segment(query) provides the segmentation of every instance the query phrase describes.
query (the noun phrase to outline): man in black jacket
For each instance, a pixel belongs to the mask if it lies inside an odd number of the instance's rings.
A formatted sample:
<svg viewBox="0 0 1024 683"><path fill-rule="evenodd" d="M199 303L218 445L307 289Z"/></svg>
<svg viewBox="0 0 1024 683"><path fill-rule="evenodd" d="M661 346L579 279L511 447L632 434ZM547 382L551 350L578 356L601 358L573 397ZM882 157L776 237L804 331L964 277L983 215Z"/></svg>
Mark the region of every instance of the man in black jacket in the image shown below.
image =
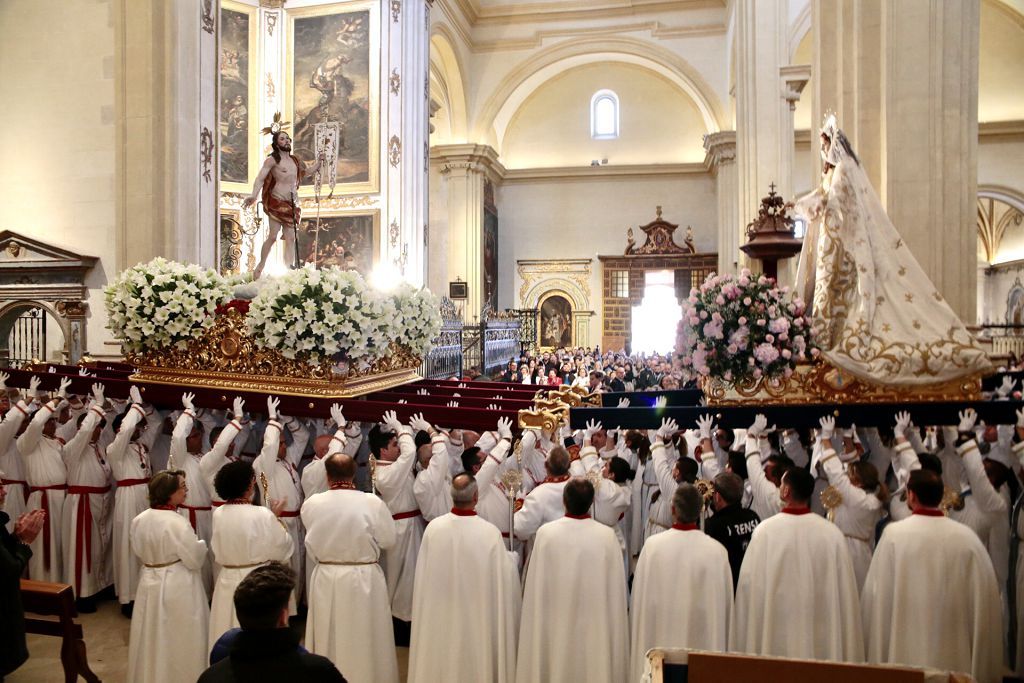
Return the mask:
<svg viewBox="0 0 1024 683"><path fill-rule="evenodd" d="M731 472L722 472L715 477L712 484L713 494L712 504L716 512L705 523L705 533L718 541L726 548L733 577L734 591L736 586L743 558L754 530L761 520L753 510L742 507L743 481L738 475Z"/></svg>
<svg viewBox="0 0 1024 683"><path fill-rule="evenodd" d="M288 599L295 585L295 576L291 568L281 562L272 562L255 569L238 585L233 599L241 630L229 645L229 656L210 667L198 678L198 683L277 683L281 681L302 681L306 683L345 683L345 679L331 661L325 657L308 653L299 647L299 635L288 626Z"/></svg>
<svg viewBox="0 0 1024 683"><path fill-rule="evenodd" d="M26 512L15 522L13 535L5 528L10 519L7 513L2 511L8 492L0 477L0 682L28 659L25 635L24 616L21 599L20 579L26 568L32 553L29 546L39 533L45 521L45 513L41 510Z"/></svg>

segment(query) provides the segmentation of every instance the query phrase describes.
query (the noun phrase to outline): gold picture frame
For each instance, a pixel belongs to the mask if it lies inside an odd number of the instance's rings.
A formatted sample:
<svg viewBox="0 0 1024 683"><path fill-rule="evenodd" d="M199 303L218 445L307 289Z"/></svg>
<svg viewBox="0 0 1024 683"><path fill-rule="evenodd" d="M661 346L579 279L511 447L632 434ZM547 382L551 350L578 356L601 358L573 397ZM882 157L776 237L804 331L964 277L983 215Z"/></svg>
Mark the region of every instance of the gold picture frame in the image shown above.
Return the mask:
<svg viewBox="0 0 1024 683"><path fill-rule="evenodd" d="M304 158L306 148L311 147L312 125L315 110L320 107L346 107L360 116L344 118L351 120L361 118L363 110L358 101L366 97L366 163L365 180L341 181L344 173L361 177L361 158L339 158L338 182L333 194L340 195L380 192L380 3L373 0L358 0L289 10L285 72L285 119L292 122L293 153L311 165L313 158ZM305 69L302 80L296 78L296 37L297 23L306 34L319 35L321 40L333 30L336 34L337 52L333 58L327 54L309 55L311 42L305 35L302 44L301 67ZM347 20L338 18L349 14L353 20L366 19L352 40L345 40L337 28ZM313 75L323 83L318 104L311 105ZM352 127L351 131L342 130L342 149L347 144L346 136L350 135L361 140L362 128L360 124ZM346 71L346 65L362 60L365 52L366 72ZM313 187L304 181L299 190L300 196L308 197L314 194ZM296 94L299 87L303 89L301 109L296 113ZM349 94L338 94L338 83L351 87ZM364 32L365 44L360 42Z"/></svg>
<svg viewBox="0 0 1024 683"><path fill-rule="evenodd" d="M218 80L217 95L218 101L217 170L220 192L238 192L248 195L251 191L253 183L265 158L261 153L261 145L259 131L262 125L258 120L260 108L260 64L262 60L259 42L260 29L258 8L233 0L222 0L220 10L222 14L218 22L223 30L219 32L218 47ZM224 180L222 175L221 158L222 141L224 137L222 114L224 102L220 101L226 90L221 82L228 68L222 56L224 27L223 11L236 12L248 16L248 67L246 71L247 85L247 97L246 104L247 112L246 139L247 145L246 182Z"/></svg>
<svg viewBox="0 0 1024 683"><path fill-rule="evenodd" d="M551 351L561 347L571 348L575 346L575 312L573 308L573 298L566 292L558 289L546 292L539 298L537 306L537 347L543 351ZM545 304L555 298L564 300L566 306L567 310L558 311L565 318L562 322L565 326L562 331L560 337L563 343L547 343L553 338L546 328L545 311ZM567 334L568 340L564 341Z"/></svg>
<svg viewBox="0 0 1024 683"><path fill-rule="evenodd" d="M300 232L299 253L303 263L311 262L310 257L314 245L318 249L319 257L313 261L318 267L333 265L356 270L367 278L380 261L381 229L381 213L380 209L364 210L333 210L320 212L320 241L315 241L317 218L315 209L309 210L304 209L301 224L304 229ZM344 250L339 257L337 249L338 245Z"/></svg>

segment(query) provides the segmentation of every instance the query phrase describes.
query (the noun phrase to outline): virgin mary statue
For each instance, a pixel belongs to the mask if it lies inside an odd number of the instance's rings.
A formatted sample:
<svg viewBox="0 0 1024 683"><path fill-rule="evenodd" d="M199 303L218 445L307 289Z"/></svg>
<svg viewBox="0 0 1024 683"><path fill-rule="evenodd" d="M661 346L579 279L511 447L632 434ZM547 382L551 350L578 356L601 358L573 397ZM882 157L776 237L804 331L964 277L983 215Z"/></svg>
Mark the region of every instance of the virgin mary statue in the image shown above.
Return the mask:
<svg viewBox="0 0 1024 683"><path fill-rule="evenodd" d="M889 219L844 133L838 127L834 115L829 115L821 131L821 151L824 164L820 187L795 202L792 213L805 218L808 226L798 264L796 291L809 305L814 340L826 361L858 378L875 384L910 386L943 383L992 370L986 355L929 279Z"/></svg>

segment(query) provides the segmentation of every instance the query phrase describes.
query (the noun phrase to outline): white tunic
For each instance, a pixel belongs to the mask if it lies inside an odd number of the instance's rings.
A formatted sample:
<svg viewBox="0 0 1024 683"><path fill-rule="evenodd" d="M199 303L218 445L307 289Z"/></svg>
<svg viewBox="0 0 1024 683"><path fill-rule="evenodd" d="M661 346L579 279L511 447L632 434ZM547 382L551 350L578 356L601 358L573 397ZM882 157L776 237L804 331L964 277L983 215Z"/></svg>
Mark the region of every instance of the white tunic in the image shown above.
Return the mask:
<svg viewBox="0 0 1024 683"><path fill-rule="evenodd" d="M386 505L374 495L354 490L330 490L307 499L302 507L302 520L306 528L305 542L309 559L316 562L309 591L309 608L304 645L312 652L323 655L332 660L350 683L398 683L398 672L387 586L378 562L381 552L392 546L396 539L396 526Z"/></svg>
<svg viewBox="0 0 1024 683"><path fill-rule="evenodd" d="M24 511L28 493L28 486L25 478L21 456L14 441L17 431L25 418L29 415L30 407L21 400L9 410L0 426L0 470L3 482L7 487L8 494L2 509L10 516L7 526L8 532L13 533L14 524Z"/></svg>
<svg viewBox="0 0 1024 683"><path fill-rule="evenodd" d="M107 448L107 460L116 484L114 504L112 537L114 582L119 602L124 605L134 600L139 579L140 563L130 546L130 527L135 517L148 509L148 492L147 483L151 474L148 444L152 443L159 420L156 413L147 417L148 427L143 436L136 442L130 441L138 424L145 415L144 409L137 404L132 404L124 418L115 439Z"/></svg>
<svg viewBox="0 0 1024 683"><path fill-rule="evenodd" d="M392 462L377 460L375 479L380 496L395 519L396 541L393 546L385 548L383 562L393 617L410 622L412 614L412 598L416 561L425 524L422 515L418 509L413 489L414 483L412 468L415 462L415 446L413 438L408 432L403 432L398 438L400 452L398 458Z"/></svg>
<svg viewBox="0 0 1024 683"><path fill-rule="evenodd" d="M846 469L836 453L830 448L826 448L821 463L830 485L836 487L842 497L842 503L835 509L834 522L846 539L857 582L858 590L862 587L870 565L874 546L875 528L882 515L883 506L878 497L855 486L851 483Z"/></svg>
<svg viewBox="0 0 1024 683"><path fill-rule="evenodd" d="M625 577L618 542L610 528L591 519L563 517L541 527L537 532L524 594L516 672L517 683L586 681L590 683L620 683L627 680L629 639Z"/></svg>
<svg viewBox="0 0 1024 683"><path fill-rule="evenodd" d="M672 528L647 540L638 562L633 583L631 613L631 636L630 681L640 681L646 661L646 652L652 648L685 648L716 651L727 651L729 620L733 605L733 589L727 551L721 544L695 527L688 530Z"/></svg>
<svg viewBox="0 0 1024 683"><path fill-rule="evenodd" d="M343 429L338 429L334 434L331 442L325 455L321 458L315 456L301 471L301 485L303 496L308 498L316 494L328 490L328 484L325 470L324 461L327 457L339 452L345 453L354 459L361 443L361 432L350 439ZM311 572L310 568L307 573Z"/></svg>
<svg viewBox="0 0 1024 683"><path fill-rule="evenodd" d="M198 537L209 544L212 536L212 505L210 495L200 467L202 453L194 454L188 452L186 440L192 429L195 417L190 410L184 410L177 420L171 436L169 456L174 469L184 470L188 487L185 501L176 511L187 519ZM202 575L208 594L212 591L212 558L208 556Z"/></svg>
<svg viewBox="0 0 1024 683"><path fill-rule="evenodd" d="M211 505L215 507L223 504L223 499L217 494L214 484L216 475L224 465L238 459L227 455L230 446L243 429L242 425L237 419L233 419L225 426L211 450L204 454L200 460L200 472L211 499Z"/></svg>
<svg viewBox="0 0 1024 683"><path fill-rule="evenodd" d="M68 494L64 504L62 525L64 542L63 559L65 570L65 582L74 586L76 597L89 597L109 586L114 579L109 559L113 499L110 467L98 446L85 440L72 439L64 448L64 459L67 469ZM84 433L88 439L103 416L102 409L92 405L82 423L80 434Z"/></svg>
<svg viewBox="0 0 1024 683"><path fill-rule="evenodd" d="M303 501L299 474L297 466L308 439L309 433L307 429L299 424L297 420L292 419L286 424L293 437L293 443L287 448L284 458L279 457L279 446L281 435L282 424L276 420L269 420L264 435L263 448L253 464L259 482L261 473L267 477L270 499L286 501L280 518L291 536L295 550L290 559L291 567L296 573L295 598L300 602L305 592L304 556L302 535L303 529L299 519L299 512ZM269 507L271 501L263 500L264 505Z"/></svg>
<svg viewBox="0 0 1024 683"><path fill-rule="evenodd" d="M408 682L413 683L434 683L440 681L484 681L496 683L514 683L520 604L520 586L518 572L495 527L474 514L469 516L447 513L431 522L423 536L416 572Z"/></svg>
<svg viewBox="0 0 1024 683"><path fill-rule="evenodd" d="M198 539L186 520L171 510L149 509L137 516L131 523L131 548L144 565L139 581L130 632L127 680L137 683L177 683L196 680L207 666L207 633L209 613L205 590L199 573L204 564L207 550L205 542Z"/></svg>
<svg viewBox="0 0 1024 683"><path fill-rule="evenodd" d="M768 479L763 469L761 454L756 439L748 437L746 441L745 454L752 498L749 507L764 521L781 511L782 505L778 487Z"/></svg>
<svg viewBox="0 0 1024 683"><path fill-rule="evenodd" d="M856 581L845 538L835 525L812 513L794 514L783 512L761 522L755 529L742 564L735 596L735 606L730 629L730 650L772 656L856 662L863 661L864 652Z"/></svg>
<svg viewBox="0 0 1024 683"><path fill-rule="evenodd" d="M224 632L239 625L232 598L238 585L256 566L272 561L288 562L293 552L292 538L271 511L262 506L243 504L227 504L214 511L211 547L221 567L214 588L212 605L210 610L209 643L210 650Z"/></svg>
<svg viewBox="0 0 1024 683"><path fill-rule="evenodd" d="M421 471L415 476L413 490L418 509L422 512L424 520L428 523L437 518L448 513L452 506L450 489L451 481L447 437L443 434L437 434L432 438L431 445L432 454L427 468Z"/></svg>
<svg viewBox="0 0 1024 683"><path fill-rule="evenodd" d="M501 439L490 450L484 462L475 476L478 488L478 501L476 509L479 516L497 527L503 538L507 538L509 531L509 500L505 488L500 479L501 474L507 468L516 466L515 458L505 460L510 450L510 442Z"/></svg>
<svg viewBox="0 0 1024 683"><path fill-rule="evenodd" d="M926 667L971 673L980 683L994 683L1002 680L1001 606L996 578L984 546L968 528L942 516L915 515L887 526L876 549L861 598L868 661Z"/></svg>

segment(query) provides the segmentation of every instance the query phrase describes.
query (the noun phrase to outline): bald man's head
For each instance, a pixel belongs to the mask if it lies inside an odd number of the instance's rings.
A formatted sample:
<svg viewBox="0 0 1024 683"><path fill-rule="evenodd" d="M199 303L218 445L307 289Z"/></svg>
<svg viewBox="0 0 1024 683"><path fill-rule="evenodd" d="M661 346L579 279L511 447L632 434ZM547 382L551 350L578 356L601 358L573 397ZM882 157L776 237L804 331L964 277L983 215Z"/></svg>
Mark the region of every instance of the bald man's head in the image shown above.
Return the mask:
<svg viewBox="0 0 1024 683"><path fill-rule="evenodd" d="M480 437L479 433L473 430L463 429L463 448L470 448L475 446Z"/></svg>
<svg viewBox="0 0 1024 683"><path fill-rule="evenodd" d="M453 478L451 488L452 501L454 506L461 509L474 509L477 502L478 496L478 488L475 478L470 474L462 473Z"/></svg>
<svg viewBox="0 0 1024 683"><path fill-rule="evenodd" d="M313 447L316 458L322 458L326 455L331 443L333 436L329 434L319 435L314 441Z"/></svg>
<svg viewBox="0 0 1024 683"><path fill-rule="evenodd" d="M351 456L341 453L336 453L325 459L325 471L329 483L346 482L353 482L356 472L356 462Z"/></svg>

